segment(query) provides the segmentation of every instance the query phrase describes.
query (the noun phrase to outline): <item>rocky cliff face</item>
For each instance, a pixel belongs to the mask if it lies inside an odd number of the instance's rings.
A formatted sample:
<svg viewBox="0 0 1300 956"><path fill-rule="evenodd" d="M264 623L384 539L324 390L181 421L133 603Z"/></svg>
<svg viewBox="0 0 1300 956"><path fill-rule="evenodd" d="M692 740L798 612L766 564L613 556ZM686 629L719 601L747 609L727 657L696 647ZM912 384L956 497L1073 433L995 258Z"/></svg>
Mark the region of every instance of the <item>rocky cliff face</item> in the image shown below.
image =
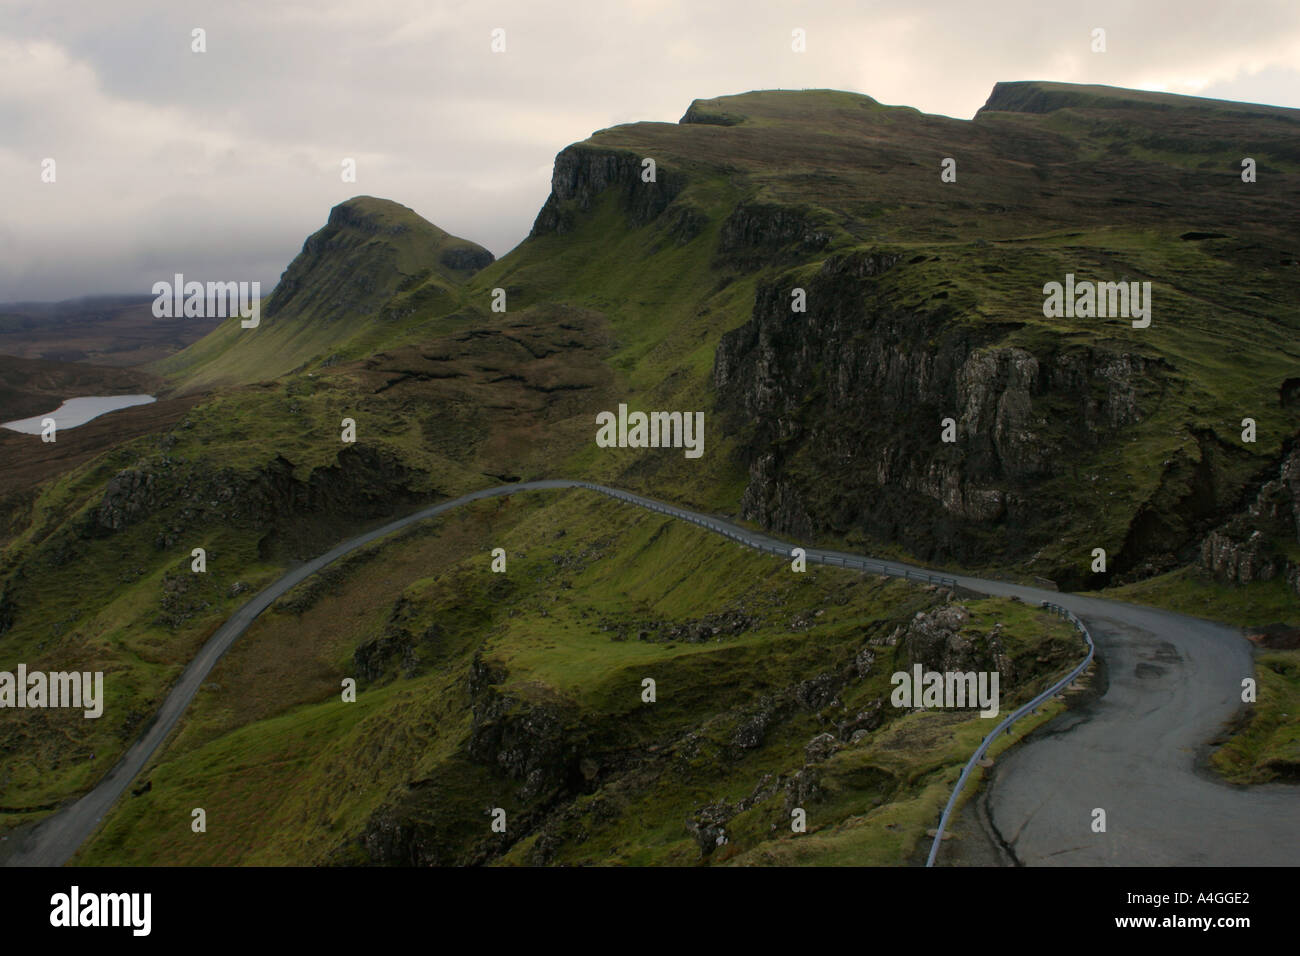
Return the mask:
<svg viewBox="0 0 1300 956"><path fill-rule="evenodd" d="M735 126L743 122L747 118L743 115L710 108L707 101L697 100L693 101L678 123L685 125Z"/></svg>
<svg viewBox="0 0 1300 956"><path fill-rule="evenodd" d="M1295 546L1300 544L1300 447L1295 447L1284 457L1277 471L1277 477L1265 482L1247 508L1207 535L1200 546L1200 566L1225 583L1246 584L1283 576L1291 590L1300 595L1300 563L1293 558Z"/></svg>
<svg viewBox="0 0 1300 956"><path fill-rule="evenodd" d="M388 516L428 498L411 489L417 476L390 455L363 444L341 449L336 464L314 470L305 481L294 477L294 464L280 456L252 473L226 469L213 471L167 456L120 471L108 482L98 506L88 511L75 533L88 537L108 535L156 517L160 528L155 543L159 550L176 547L189 531L219 523L268 531L263 548L297 545L302 526L318 527L325 520L363 521ZM337 534L337 528L322 529L329 541ZM300 557L311 556L309 543Z"/></svg>
<svg viewBox="0 0 1300 956"><path fill-rule="evenodd" d="M439 263L448 269L457 272L471 274L485 268L494 262L495 258L491 252L473 243L467 242L463 245L452 246L439 253Z"/></svg>
<svg viewBox="0 0 1300 956"><path fill-rule="evenodd" d="M894 543L921 559L1029 570L1067 586L1104 585L1193 562L1201 540L1232 511L1281 431L1273 415L1260 446L1243 450L1222 423L1238 409L1260 407L1256 384L1280 382L1283 407L1298 400L1290 358L1295 311L1288 304L1265 329L1256 307L1263 292L1237 280L1269 261L1273 301L1287 303L1295 252L1263 205L1290 202L1286 187L1263 202L1206 188L1208 205L1186 206L1186 190L1213 162L1191 162L1213 143L1253 128L1277 159L1291 155L1297 112L1106 88L1030 83L999 84L975 123L906 114L857 95L774 91L693 102L678 125L637 124L601 131L557 157L551 195L532 234L569 233L605 191L633 226L656 220L644 246L655 253L661 230L680 243L706 233L719 291L747 272L762 275L751 319L721 339L712 379L726 434L736 436L749 479L742 514L784 533ZM1045 279L1084 269L1100 278L1152 277L1166 312L1140 335L1122 322L1040 322L1036 299ZM977 188L945 190L917 158L958 144L981 170ZM1180 159L1151 159L1140 181L1117 166L1138 160L1129 148ZM1127 230L1156 238L1127 248L1113 241L1117 209ZM1217 346L1185 347L1192 329L1240 358L1216 368ZM664 157L657 189L639 181L644 156ZM1108 574L1089 576L1087 555L1098 545L1107 549ZM808 314L790 313L789 289L807 286ZM940 421L951 416L958 426L955 444L939 443ZM1048 118L1064 109L1081 122L1066 124ZM670 176L673 168L691 176L684 189ZM1251 342L1249 359L1234 343Z"/></svg>
<svg viewBox="0 0 1300 956"><path fill-rule="evenodd" d="M883 541L895 541L924 559L980 563L987 533L996 529L1013 558L1025 559L1044 543L1044 518L1058 506L1044 482L1069 474L1078 449L1099 447L1148 415L1141 396L1166 372L1162 362L1105 348L1056 343L1040 351L997 345L1006 329L962 323L940 300L919 309L897 306L874 280L902 264L898 254L879 252L832 256L808 282L778 281L760 287L750 321L724 336L717 351L713 376L719 405L729 426L746 436L741 450L750 475L742 502L743 516L798 537L858 533ZM1152 549L1185 543L1137 537L1125 547L1130 565ZM808 313L791 313L790 287L806 285ZM940 422L953 417L958 441L941 443Z"/></svg>
<svg viewBox="0 0 1300 956"><path fill-rule="evenodd" d="M653 183L643 181L643 159L648 158L629 151L576 144L558 154L554 163L551 192L535 221L530 237L551 233L561 234L572 230L577 212L589 211L598 196L607 190L613 190L619 204L633 226L645 225L660 215L686 186L686 176L675 170L657 164Z"/></svg>

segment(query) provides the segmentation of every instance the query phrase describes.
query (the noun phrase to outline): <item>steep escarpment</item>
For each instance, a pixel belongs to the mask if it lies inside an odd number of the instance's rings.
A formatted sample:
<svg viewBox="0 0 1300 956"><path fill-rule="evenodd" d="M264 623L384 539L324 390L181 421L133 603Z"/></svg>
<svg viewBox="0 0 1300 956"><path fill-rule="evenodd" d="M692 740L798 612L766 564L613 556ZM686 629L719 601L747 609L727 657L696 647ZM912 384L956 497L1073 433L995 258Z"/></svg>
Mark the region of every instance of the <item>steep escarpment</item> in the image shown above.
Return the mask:
<svg viewBox="0 0 1300 956"><path fill-rule="evenodd" d="M861 535L878 543L893 542L928 560L981 564L995 552L1000 560L1027 561L1049 541L1053 530L1045 519L1060 507L1058 482L1079 481L1080 463L1151 414L1171 369L1162 359L1081 343L1051 342L1033 349L1007 342L1019 325L963 322L956 308L938 299L913 307L899 302L884 275L909 268L900 253L882 250L829 257L815 273L761 285L751 320L724 337L717 351L713 380L726 424L746 436L741 449L750 473L741 513L767 526L806 538ZM807 294L808 312L791 312L791 291L797 287ZM1144 543L1120 560L1140 560ZM952 419L951 442L942 440L946 419ZM1069 580L1073 570L1058 567L1052 572Z"/></svg>
<svg viewBox="0 0 1300 956"><path fill-rule="evenodd" d="M722 435L749 476L738 509L751 520L799 536L840 536L938 561L1026 570L1071 586L1125 582L1195 562L1204 535L1238 509L1294 424L1285 383L1294 378L1293 244L1269 208L1288 204L1297 112L1090 87L1029 83L999 85L975 123L962 123L883 106L870 98L826 91L773 91L695 101L677 126L643 123L603 130L558 156L552 194L532 234L554 256L558 237L575 235L577 268L602 277L597 297L626 341L697 336L714 350L710 380ZM1053 316L1043 313L1044 284L1067 277L1151 284L1152 322L1131 324L1128 316ZM654 259L677 245L706 254L711 282L696 278L697 301L676 304L694 323L663 321L663 299L640 290L689 287L687 281L657 272ZM1217 169L1209 142L1244 135L1253 123L1270 180L1255 191ZM681 170L686 185L644 183L637 164L651 156L662 170ZM952 180L916 161L917 156L958 157ZM589 231L597 225L624 245L606 261ZM1260 421L1259 442L1244 443L1231 423L1249 415ZM664 366L654 380L689 390L678 368ZM616 476L627 485L644 480L647 468L629 468ZM791 311L793 289L807 291L807 312ZM717 309L720 290L731 290L730 321ZM956 441L941 441L941 423L950 417ZM666 354L646 346L626 363ZM1092 571L1097 548L1106 552L1105 572ZM1205 199L1193 208L1180 200L1190 189ZM599 213L605 200L620 212L616 220ZM615 264L630 257L640 281Z"/></svg>
<svg viewBox="0 0 1300 956"><path fill-rule="evenodd" d="M717 247L717 259L720 265L743 269L753 269L782 262L798 261L826 248L833 237L825 216L816 214L810 207L767 203L747 200L738 204L722 224Z"/></svg>
<svg viewBox="0 0 1300 956"><path fill-rule="evenodd" d="M1220 581L1243 585L1282 577L1293 592L1300 596L1300 447L1293 447L1283 458L1274 476L1265 481L1247 507L1206 536L1200 547L1199 565Z"/></svg>
<svg viewBox="0 0 1300 956"><path fill-rule="evenodd" d="M676 169L663 167L651 156L643 156L624 150L594 148L585 144L577 144L564 149L554 161L551 192L537 216L530 237L572 231L577 213L590 211L596 197L611 190L633 226L645 225L663 212L686 185L686 176Z"/></svg>
<svg viewBox="0 0 1300 956"><path fill-rule="evenodd" d="M1139 578L1205 558L1224 580L1289 574L1279 489L1271 489L1299 408L1294 110L1274 116L1047 88L999 92L971 123L831 91L768 91L694 102L681 123L636 123L601 131L558 155L550 194L528 238L498 264L394 205L364 198L341 205L288 271L254 330L231 320L165 369L182 389L217 391L150 436L121 445L33 495L0 566L4 661L107 668L120 704L92 730L32 725L8 782L23 806L43 806L85 790L125 746L175 674L248 591L360 525L422 502L520 478L584 477L761 524L804 540L1050 578L1067 587ZM652 607L682 583L734 584L694 552L658 553L651 533L598 551L600 565L621 570L575 606L577 554L533 567L511 558L511 590L479 591L496 533L476 542L474 574L428 583L434 548L387 572L354 569L372 591L412 588L359 621L324 588L295 631L287 609L262 664L278 666L276 688L208 712L234 764L291 688L303 712L267 729L263 767L301 766L294 720L321 721L335 747L302 783L284 819L331 822L286 836L267 822L261 845L317 862L330 850L374 862L584 861L631 858L648 818L678 841L658 859L721 861L743 844L763 854L772 825L813 794L850 817L868 815L917 777L886 754L920 748L907 720L881 717L881 654L905 664L950 624L962 640L941 640L940 659L1021 670L999 621L930 620L880 646L926 605L816 644L840 606L828 601L761 618L754 604L792 599L782 579L735 606L711 607L711 593ZM705 411L707 442L699 460L673 449L597 447L594 415L620 406ZM1151 284L1150 318L1045 313L1044 285L1067 278ZM646 660L661 664L659 710L644 712L638 693ZM357 707L333 711L343 675L365 682ZM1243 182L1235 145L1249 141L1260 178ZM308 640L328 633L309 669L290 667ZM504 838L487 829L494 806L519 826ZM549 547L568 526L524 538L520 550ZM470 656L479 649L491 672L470 686ZM942 749L950 725L933 723L921 743ZM205 545L209 570L192 573L189 554ZM1249 543L1257 529L1277 543L1267 554ZM1107 573L1091 576L1095 550L1106 552ZM1257 441L1242 438L1243 418L1257 423Z"/></svg>

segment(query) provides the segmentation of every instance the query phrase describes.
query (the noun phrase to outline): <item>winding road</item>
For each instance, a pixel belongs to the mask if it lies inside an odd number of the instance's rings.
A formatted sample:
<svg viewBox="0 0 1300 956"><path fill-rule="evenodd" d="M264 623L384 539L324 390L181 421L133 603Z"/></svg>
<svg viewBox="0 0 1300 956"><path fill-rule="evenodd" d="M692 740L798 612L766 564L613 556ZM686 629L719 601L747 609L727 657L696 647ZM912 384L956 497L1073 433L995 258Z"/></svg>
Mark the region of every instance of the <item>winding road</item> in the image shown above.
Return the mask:
<svg viewBox="0 0 1300 956"><path fill-rule="evenodd" d="M1293 865L1300 856L1300 792L1282 784L1243 789L1222 784L1197 770L1200 750L1240 708L1241 679L1253 675L1252 648L1236 629L1167 611L926 569L837 551L806 548L807 561L963 587L979 593L1058 603L1085 620L1107 667L1110 684L1102 697L1055 719L1000 758L980 799L996 840L1020 864L1039 865ZM768 553L789 556L794 546L721 519L586 481L543 480L484 489L420 511L353 538L283 575L240 608L218 629L189 664L140 738L92 791L29 831L4 863L9 866L57 866L70 859L166 739L217 662L260 613L297 584L344 555L407 526L482 499L532 490L584 488L701 526ZM1095 808L1106 810L1106 832L1092 832Z"/></svg>

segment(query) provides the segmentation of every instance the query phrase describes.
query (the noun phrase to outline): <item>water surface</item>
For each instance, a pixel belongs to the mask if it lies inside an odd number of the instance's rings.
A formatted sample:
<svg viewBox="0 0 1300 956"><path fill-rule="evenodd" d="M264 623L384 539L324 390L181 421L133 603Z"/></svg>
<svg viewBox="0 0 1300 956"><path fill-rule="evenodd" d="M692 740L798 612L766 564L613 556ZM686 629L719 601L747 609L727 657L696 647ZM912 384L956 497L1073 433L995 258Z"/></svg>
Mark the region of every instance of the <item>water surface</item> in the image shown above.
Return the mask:
<svg viewBox="0 0 1300 956"><path fill-rule="evenodd" d="M25 419L3 423L0 427L28 434L40 434L43 429L43 419L54 418L58 430L76 427L109 412L128 407L156 402L155 397L147 394L133 394L129 395L80 397L69 399L52 412Z"/></svg>

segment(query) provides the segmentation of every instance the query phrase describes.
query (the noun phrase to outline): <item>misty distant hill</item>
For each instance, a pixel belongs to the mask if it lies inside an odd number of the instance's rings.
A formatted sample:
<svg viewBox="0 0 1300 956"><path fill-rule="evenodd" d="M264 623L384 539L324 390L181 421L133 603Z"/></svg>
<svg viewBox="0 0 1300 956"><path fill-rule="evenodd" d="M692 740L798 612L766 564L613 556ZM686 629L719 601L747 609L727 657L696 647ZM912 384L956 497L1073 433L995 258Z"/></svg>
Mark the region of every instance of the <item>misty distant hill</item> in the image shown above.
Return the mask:
<svg viewBox="0 0 1300 956"><path fill-rule="evenodd" d="M0 355L64 362L85 362L116 367L127 367L145 364L167 357L207 334L219 323L219 319L195 318L155 318L152 313L153 295L132 296L90 296L56 302L20 302L0 303Z"/></svg>

